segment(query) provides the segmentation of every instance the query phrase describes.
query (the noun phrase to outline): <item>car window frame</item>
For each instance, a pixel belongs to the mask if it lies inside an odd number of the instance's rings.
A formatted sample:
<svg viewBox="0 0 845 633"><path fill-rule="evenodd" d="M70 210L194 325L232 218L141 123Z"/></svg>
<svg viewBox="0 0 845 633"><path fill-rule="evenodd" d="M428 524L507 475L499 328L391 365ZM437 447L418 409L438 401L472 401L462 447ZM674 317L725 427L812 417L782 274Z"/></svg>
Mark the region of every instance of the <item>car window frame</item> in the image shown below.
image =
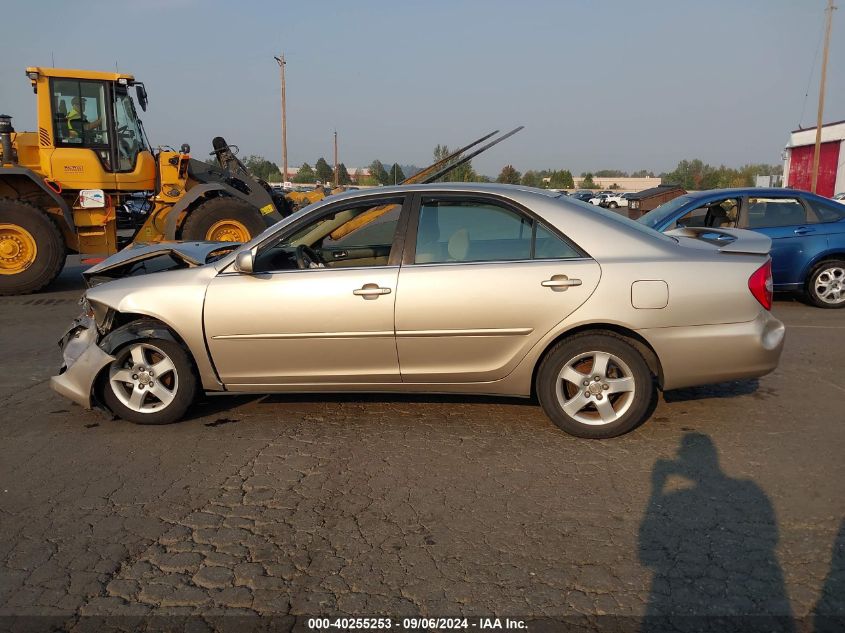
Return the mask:
<svg viewBox="0 0 845 633"><path fill-rule="evenodd" d="M393 268L399 267L404 248L411 205L413 196L408 193L399 193L389 194L381 193L373 196L357 197L333 202L307 213L288 224L251 247L257 253L270 244L294 234L309 224L316 222L325 217L349 209L364 206L376 206L380 204L396 204L398 199L402 199L400 214L387 263L375 266L345 266L341 268L331 268L285 269L253 272L252 276L275 275L289 273L304 273L317 271L362 270ZM236 257L236 253L231 262L224 266L219 274L244 274L232 268Z"/></svg>
<svg viewBox="0 0 845 633"><path fill-rule="evenodd" d="M565 235L555 226L534 212L510 199L484 192L448 192L427 191L423 192L415 192L412 198L410 212L407 223L401 262L401 266L443 266L496 264L528 262L571 261L592 260L591 256L571 238ZM432 198L441 201L474 201L484 204L494 204L530 220L532 224L530 255L529 259L504 259L469 261L429 262L415 263L417 239L422 200ZM550 233L570 246L579 256L569 258L548 258L538 259L534 258L536 227L541 223Z"/></svg>

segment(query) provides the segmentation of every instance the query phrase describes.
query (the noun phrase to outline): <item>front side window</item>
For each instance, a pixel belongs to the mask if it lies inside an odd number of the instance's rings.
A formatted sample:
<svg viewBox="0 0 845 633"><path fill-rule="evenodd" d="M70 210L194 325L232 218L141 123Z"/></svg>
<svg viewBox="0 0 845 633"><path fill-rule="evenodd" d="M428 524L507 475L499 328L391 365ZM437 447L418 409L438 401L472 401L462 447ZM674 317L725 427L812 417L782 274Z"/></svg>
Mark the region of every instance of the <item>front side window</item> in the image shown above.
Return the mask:
<svg viewBox="0 0 845 633"><path fill-rule="evenodd" d="M139 152L147 149L143 137L136 111L132 99L124 89L118 88L115 98L115 123L117 136L118 160L118 171L130 171L134 169L136 158Z"/></svg>
<svg viewBox="0 0 845 633"><path fill-rule="evenodd" d="M383 266L388 264L391 250L397 230L403 202L402 198L363 203L322 215L291 233L284 234L259 250L254 265L255 272L268 272L298 269L356 267L367 266Z"/></svg>
<svg viewBox="0 0 845 633"><path fill-rule="evenodd" d="M414 262L420 264L459 262L514 261L534 259L555 259L581 257L577 249L542 225L516 211L489 201L423 200L421 204Z"/></svg>
<svg viewBox="0 0 845 633"><path fill-rule="evenodd" d="M674 223L676 227L702 227L725 228L735 228L737 225L739 204L739 200L735 198L716 200L695 208L685 214Z"/></svg>
<svg viewBox="0 0 845 633"><path fill-rule="evenodd" d="M53 108L57 146L108 147L105 87L102 82L57 79L53 81Z"/></svg>
<svg viewBox="0 0 845 633"><path fill-rule="evenodd" d="M748 228L770 228L803 224L806 223L806 213L804 207L797 198L781 198L749 197L746 218L746 224Z"/></svg>

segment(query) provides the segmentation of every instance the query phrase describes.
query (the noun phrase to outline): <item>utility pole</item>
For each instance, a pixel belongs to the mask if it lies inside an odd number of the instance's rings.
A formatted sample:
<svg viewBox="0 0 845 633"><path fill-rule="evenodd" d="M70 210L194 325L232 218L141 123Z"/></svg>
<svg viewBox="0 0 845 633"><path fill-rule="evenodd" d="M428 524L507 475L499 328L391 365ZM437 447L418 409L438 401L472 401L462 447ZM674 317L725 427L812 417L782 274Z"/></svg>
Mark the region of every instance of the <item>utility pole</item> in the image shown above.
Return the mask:
<svg viewBox="0 0 845 633"><path fill-rule="evenodd" d="M280 69L281 93L281 121L282 143L283 177L283 182L288 182L288 161L286 135L286 101L285 60L283 52L280 57L274 57L278 64Z"/></svg>
<svg viewBox="0 0 845 633"><path fill-rule="evenodd" d="M826 9L827 17L820 82L816 134L813 161L811 187L811 192L816 193L820 156L821 137L823 121L826 76L833 11L837 8L833 5L833 0L828 0L828 5Z"/></svg>
<svg viewBox="0 0 845 633"><path fill-rule="evenodd" d="M337 136L337 132L335 129L334 134L334 187L337 188L339 184L338 159L338 149Z"/></svg>

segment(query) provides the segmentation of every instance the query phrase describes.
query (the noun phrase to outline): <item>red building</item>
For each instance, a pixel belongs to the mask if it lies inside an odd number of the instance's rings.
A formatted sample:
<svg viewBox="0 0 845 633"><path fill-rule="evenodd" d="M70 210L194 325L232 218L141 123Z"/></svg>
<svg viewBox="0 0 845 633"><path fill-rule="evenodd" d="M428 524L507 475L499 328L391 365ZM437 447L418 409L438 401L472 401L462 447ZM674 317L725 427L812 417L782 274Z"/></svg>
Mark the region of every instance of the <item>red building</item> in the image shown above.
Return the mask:
<svg viewBox="0 0 845 633"><path fill-rule="evenodd" d="M822 129L817 187L817 193L829 197L845 190L845 120L823 125ZM784 186L809 191L812 186L812 172L816 127L792 131L784 153L785 158L784 169Z"/></svg>

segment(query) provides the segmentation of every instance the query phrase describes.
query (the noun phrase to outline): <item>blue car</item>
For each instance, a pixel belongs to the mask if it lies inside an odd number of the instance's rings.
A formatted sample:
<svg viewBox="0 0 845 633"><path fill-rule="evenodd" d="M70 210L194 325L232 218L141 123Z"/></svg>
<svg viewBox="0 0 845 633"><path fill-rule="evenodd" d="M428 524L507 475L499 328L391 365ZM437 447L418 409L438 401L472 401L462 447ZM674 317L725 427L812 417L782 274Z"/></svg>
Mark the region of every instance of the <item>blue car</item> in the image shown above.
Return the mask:
<svg viewBox="0 0 845 633"><path fill-rule="evenodd" d="M685 227L743 228L763 233L772 239L772 267L774 291L802 292L815 306L827 308L845 308L845 205L808 192L781 188L736 188L703 191L678 197L645 214L638 221L659 231Z"/></svg>

